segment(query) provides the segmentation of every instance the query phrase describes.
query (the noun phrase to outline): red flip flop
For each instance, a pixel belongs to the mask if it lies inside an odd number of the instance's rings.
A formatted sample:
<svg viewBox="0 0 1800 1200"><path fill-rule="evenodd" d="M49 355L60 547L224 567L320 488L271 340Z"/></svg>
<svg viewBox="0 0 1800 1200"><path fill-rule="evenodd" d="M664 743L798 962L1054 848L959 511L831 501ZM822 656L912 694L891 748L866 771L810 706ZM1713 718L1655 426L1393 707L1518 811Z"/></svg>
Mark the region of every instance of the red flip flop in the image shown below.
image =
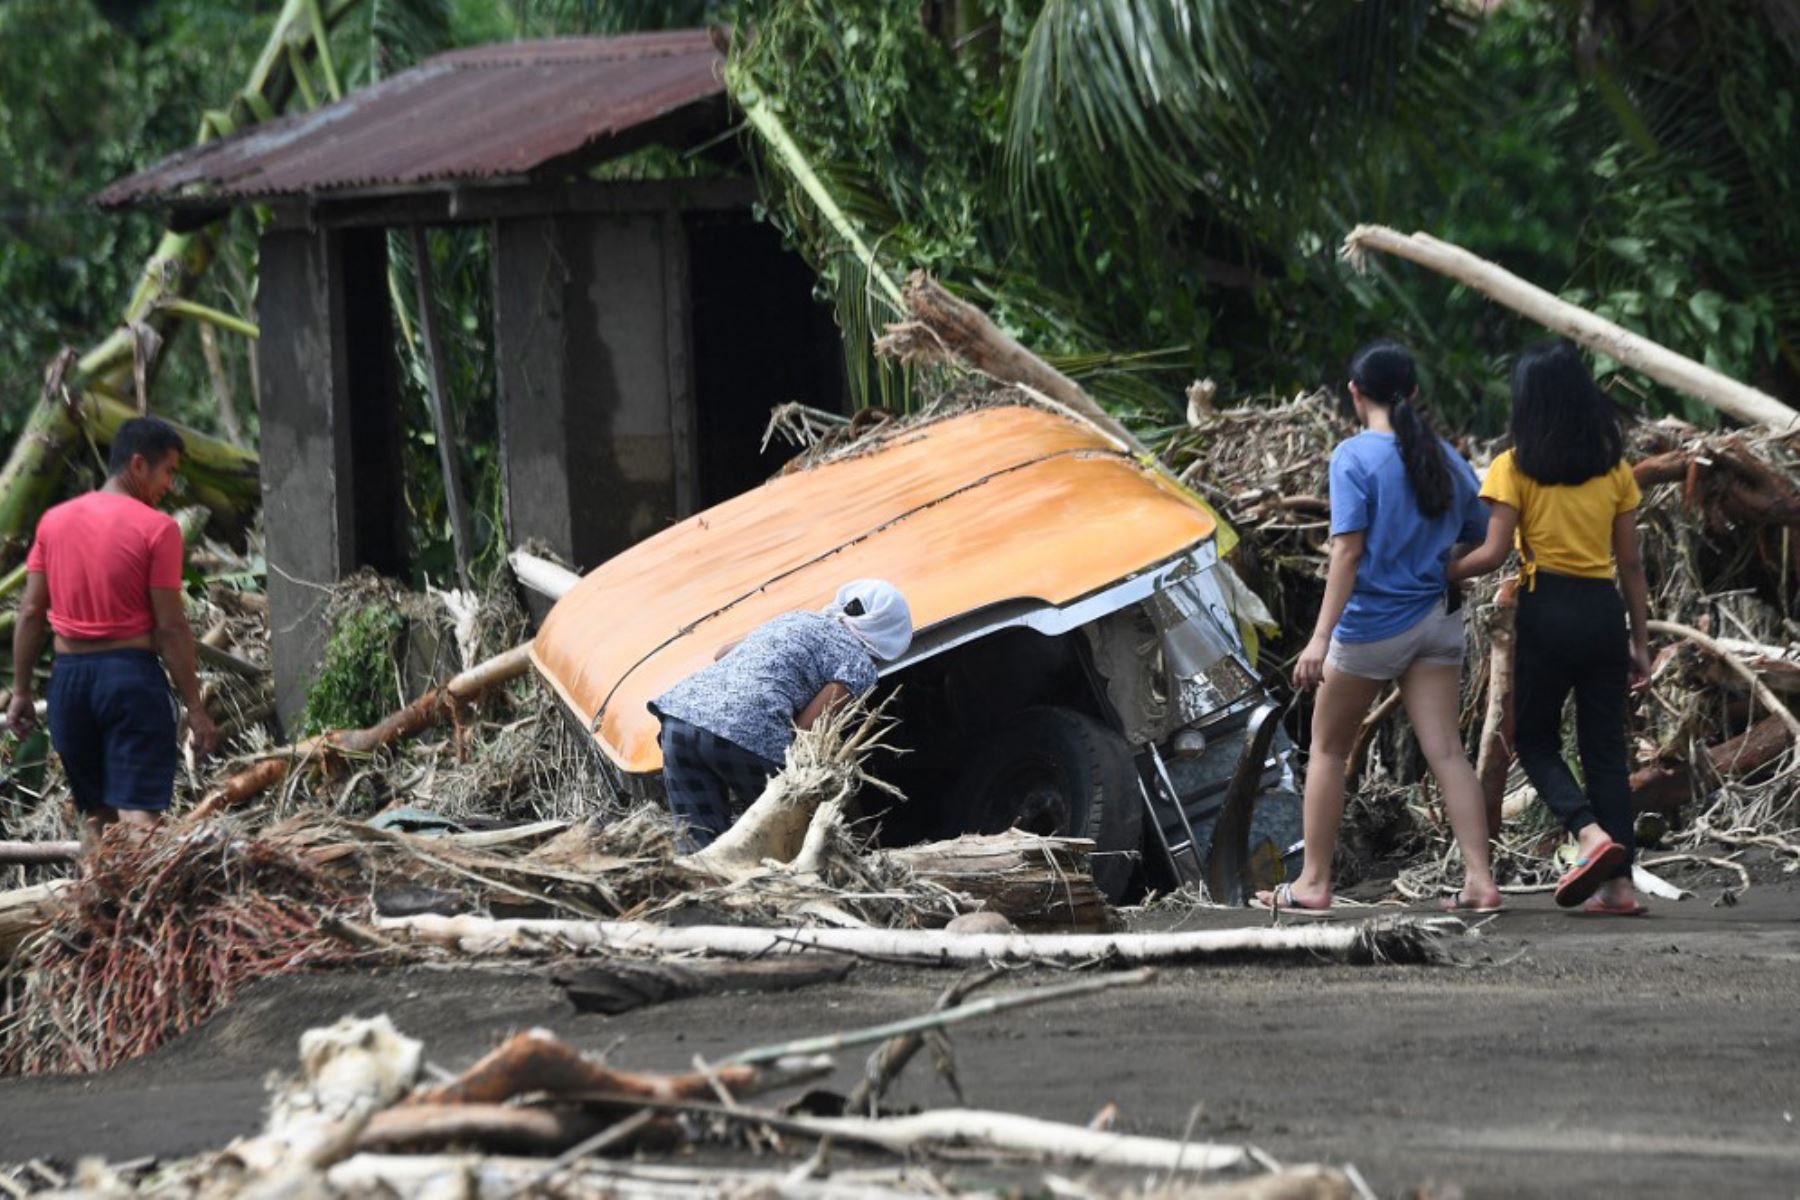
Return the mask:
<svg viewBox="0 0 1800 1200"><path fill-rule="evenodd" d="M1593 897L1582 906L1585 913L1596 915L1631 917L1646 916L1649 912L1648 907L1635 900L1627 904L1621 904L1609 902L1599 897Z"/></svg>
<svg viewBox="0 0 1800 1200"><path fill-rule="evenodd" d="M1588 857L1578 859L1574 868L1561 877L1555 889L1555 902L1560 907L1573 908L1588 900L1606 880L1611 871L1621 863L1626 854L1624 847L1611 839Z"/></svg>

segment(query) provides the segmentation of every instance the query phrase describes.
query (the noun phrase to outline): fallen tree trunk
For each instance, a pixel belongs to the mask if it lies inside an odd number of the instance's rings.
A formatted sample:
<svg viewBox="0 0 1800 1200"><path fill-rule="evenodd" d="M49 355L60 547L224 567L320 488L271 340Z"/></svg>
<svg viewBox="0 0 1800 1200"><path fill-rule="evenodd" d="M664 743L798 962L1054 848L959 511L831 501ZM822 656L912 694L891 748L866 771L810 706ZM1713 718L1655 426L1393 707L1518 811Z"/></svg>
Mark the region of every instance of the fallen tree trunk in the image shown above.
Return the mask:
<svg viewBox="0 0 1800 1200"><path fill-rule="evenodd" d="M880 852L889 861L903 866L917 878L978 901L981 911L1000 914L1022 929L1048 929L1079 932L1100 932L1117 928L1118 917L1094 882L1088 856L1094 844L1084 839L1044 837L1016 831L995 835L976 835Z"/></svg>
<svg viewBox="0 0 1800 1200"><path fill-rule="evenodd" d="M355 1140L356 1151L436 1150L453 1146L474 1147L485 1153L536 1155L555 1154L602 1129L605 1119L582 1109L486 1104L453 1104L389 1108L373 1115Z"/></svg>
<svg viewBox="0 0 1800 1200"><path fill-rule="evenodd" d="M706 926L668 927L630 921L504 920L467 915L448 917L429 915L376 919L379 930L407 933L472 955L580 951L671 954L709 953L752 958L804 950L819 950L944 966L997 961L1079 964L1138 964L1199 962L1214 958L1330 955L1349 961L1432 961L1438 953L1438 927L1414 920L1338 922L1157 934L1085 934L1051 935L953 933L949 931Z"/></svg>
<svg viewBox="0 0 1800 1200"><path fill-rule="evenodd" d="M852 969L854 960L840 956L800 955L760 962L703 959L649 961L613 959L598 963L578 962L553 974L551 980L563 989L576 1011L616 1015L642 1007L694 996L734 992L784 992L821 983L842 981Z"/></svg>
<svg viewBox="0 0 1800 1200"><path fill-rule="evenodd" d="M560 1167L555 1177L560 1190L632 1200L669 1200L673 1197L740 1195L778 1195L785 1200L842 1200L852 1189L859 1200L917 1200L920 1194L911 1168L896 1168L891 1181L865 1168L847 1177L801 1178L786 1164L774 1170L682 1164L611 1161L588 1158L566 1165L551 1161L462 1154L382 1154L362 1152L329 1167L325 1177L334 1194L415 1198L453 1196L519 1196L545 1191L548 1171ZM1316 1166L1300 1166L1229 1182L1203 1184L1191 1182L1161 1190L1173 1200L1350 1200L1358 1194L1342 1171Z"/></svg>
<svg viewBox="0 0 1800 1200"><path fill-rule="evenodd" d="M23 940L52 921L58 912L61 894L72 884L67 880L57 880L0 893L0 962L8 959Z"/></svg>
<svg viewBox="0 0 1800 1200"><path fill-rule="evenodd" d="M929 332L919 337L904 324L891 325L877 347L906 359L950 354L996 380L1033 389L1074 412L1145 458L1154 458L1149 449L1070 378L1054 368L1003 331L979 308L954 296L923 271L913 271L905 285L904 298L911 317Z"/></svg>
<svg viewBox="0 0 1800 1200"><path fill-rule="evenodd" d="M67 862L79 858L81 851L81 842L72 841L0 841L0 864L11 865L22 865Z"/></svg>
<svg viewBox="0 0 1800 1200"><path fill-rule="evenodd" d="M295 766L339 756L366 754L435 725L445 716L479 699L487 690L522 676L529 667L529 643L522 644L455 676L441 687L429 689L404 708L366 729L332 731L273 752L271 756L232 777L205 797L189 815L193 820L204 820L244 803L286 779Z"/></svg>
<svg viewBox="0 0 1800 1200"><path fill-rule="evenodd" d="M880 738L888 726L881 708L870 711L849 704L821 716L810 729L800 732L788 749L784 766L759 796L733 824L708 845L681 860L688 869L716 879L736 882L769 872L770 864L791 864L804 872L816 854L803 855L816 814L828 822L870 779L860 768L866 755L881 745Z"/></svg>
<svg viewBox="0 0 1800 1200"><path fill-rule="evenodd" d="M1711 441L1647 457L1633 466L1633 475L1641 490L1669 483L1684 484L1684 506L1690 510L1701 504L1703 490L1711 497L1706 506L1707 516L1753 526L1800 524L1800 489L1734 437ZM1716 481L1703 489L1709 479Z"/></svg>
<svg viewBox="0 0 1800 1200"><path fill-rule="evenodd" d="M1743 778L1776 761L1793 743L1792 734L1780 716L1771 714L1738 736L1709 748L1705 754L1713 771L1721 779ZM1691 762L1654 763L1631 774L1630 783L1635 811L1652 811L1672 815L1695 794L1699 781Z"/></svg>
<svg viewBox="0 0 1800 1200"><path fill-rule="evenodd" d="M539 595L558 600L579 582L580 576L562 565L521 550L516 550L508 555L508 561L520 585Z"/></svg>
<svg viewBox="0 0 1800 1200"><path fill-rule="evenodd" d="M1513 758L1513 706L1517 604L1517 581L1509 578L1500 584L1495 595L1489 628L1489 675L1487 701L1478 751L1476 770L1487 814L1490 838L1497 838L1501 830L1506 783Z"/></svg>
<svg viewBox="0 0 1800 1200"><path fill-rule="evenodd" d="M1397 256L1447 276L1542 325L1747 424L1788 432L1800 425L1800 414L1780 401L1562 299L1457 246L1418 232L1409 236L1379 225L1359 225L1346 237L1341 254L1360 270L1370 249Z"/></svg>
<svg viewBox="0 0 1800 1200"><path fill-rule="evenodd" d="M873 1146L898 1154L937 1149L980 1149L1033 1156L1076 1165L1174 1172L1210 1173L1253 1166L1257 1160L1241 1145L1185 1141L1117 1133L1004 1112L960 1108L934 1110L907 1116L876 1118L788 1115L706 1106L705 1112L750 1124L762 1124L776 1131Z"/></svg>
<svg viewBox="0 0 1800 1200"><path fill-rule="evenodd" d="M1651 619L1646 626L1648 633L1670 635L1680 637L1699 647L1747 683L1757 699L1782 722L1791 738L1800 740L1800 722L1779 698L1763 682L1753 670L1706 634L1694 628L1677 623Z"/></svg>
<svg viewBox="0 0 1800 1200"><path fill-rule="evenodd" d="M545 1030L516 1034L450 1082L416 1089L400 1106L449 1106L469 1104L499 1104L523 1095L540 1093L555 1097L580 1097L592 1107L630 1109L635 1101L712 1098L720 1085L735 1095L749 1096L813 1077L830 1069L830 1061L816 1056L792 1056L767 1065L727 1065L712 1071L669 1075L648 1075L614 1070L576 1051Z"/></svg>

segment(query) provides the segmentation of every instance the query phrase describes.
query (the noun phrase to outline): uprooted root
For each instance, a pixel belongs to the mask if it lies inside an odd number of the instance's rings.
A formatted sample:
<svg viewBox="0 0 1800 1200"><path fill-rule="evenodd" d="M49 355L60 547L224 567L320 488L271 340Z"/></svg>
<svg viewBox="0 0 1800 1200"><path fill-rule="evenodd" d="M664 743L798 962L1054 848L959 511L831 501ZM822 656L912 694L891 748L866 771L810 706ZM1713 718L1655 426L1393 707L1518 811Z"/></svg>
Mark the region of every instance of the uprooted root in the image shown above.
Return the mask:
<svg viewBox="0 0 1800 1200"><path fill-rule="evenodd" d="M225 1006L238 988L256 978L344 960L349 948L322 929L322 922L349 905L349 898L299 858L215 822L179 832L167 828L146 836L116 825L69 894L69 900L51 926L22 948L7 973L0 1033L0 1072L39 1073L99 1070L149 1051Z"/></svg>

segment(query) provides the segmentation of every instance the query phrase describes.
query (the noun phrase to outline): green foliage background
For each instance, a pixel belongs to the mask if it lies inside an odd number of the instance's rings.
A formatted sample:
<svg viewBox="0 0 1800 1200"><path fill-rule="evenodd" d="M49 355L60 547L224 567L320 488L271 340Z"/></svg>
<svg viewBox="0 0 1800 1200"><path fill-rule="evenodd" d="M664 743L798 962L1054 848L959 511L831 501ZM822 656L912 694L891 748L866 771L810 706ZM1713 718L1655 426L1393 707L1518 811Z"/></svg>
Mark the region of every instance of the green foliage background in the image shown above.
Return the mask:
<svg viewBox="0 0 1800 1200"><path fill-rule="evenodd" d="M1462 0L602 0L361 0L333 37L347 86L359 86L448 46L506 39L725 22L737 29L732 81L770 105L891 273L928 268L1148 428L1175 421L1184 384L1212 375L1227 398L1293 391L1333 380L1358 342L1391 333L1418 347L1438 413L1449 427L1489 433L1504 424L1506 359L1541 332L1428 272L1386 261L1358 279L1335 258L1342 235L1359 220L1430 231L1774 394L1800 403L1800 16L1783 0L1509 0L1485 16ZM57 348L90 345L110 328L158 232L152 214L99 215L85 201L104 184L190 144L201 112L237 87L268 32L276 0L6 0L0 17L0 349L0 436L12 436ZM435 231L430 241L450 350L457 435L490 567L500 554L487 238L479 231ZM854 392L867 401L905 402L910 381L867 354L870 332L892 314L808 201L747 131L742 145L764 184L766 211L814 265L842 320ZM404 336L412 435L407 487L423 573L442 581L452 561L420 366ZM155 407L206 429L219 426L219 402L194 338L172 342ZM237 213L199 299L236 313L254 313L255 215ZM229 336L221 342L240 421L255 436L250 348ZM1686 408L1642 379L1619 378L1619 395L1654 412ZM409 248L395 240L396 288L408 328L417 325ZM666 152L614 168L645 174L699 169Z"/></svg>

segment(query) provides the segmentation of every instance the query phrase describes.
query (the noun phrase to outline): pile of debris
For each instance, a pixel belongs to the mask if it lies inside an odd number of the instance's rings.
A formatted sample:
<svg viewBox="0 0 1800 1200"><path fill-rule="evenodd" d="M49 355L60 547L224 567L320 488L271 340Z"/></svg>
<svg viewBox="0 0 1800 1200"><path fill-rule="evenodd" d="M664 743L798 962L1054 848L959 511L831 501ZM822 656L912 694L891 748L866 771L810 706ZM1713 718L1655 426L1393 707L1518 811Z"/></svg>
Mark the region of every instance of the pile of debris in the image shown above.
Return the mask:
<svg viewBox="0 0 1800 1200"><path fill-rule="evenodd" d="M1645 498L1638 522L1650 589L1654 686L1633 702L1636 759L1632 781L1644 843L1761 849L1800 869L1800 802L1792 785L1798 725L1784 698L1800 693L1800 538L1800 435L1710 434L1679 420L1664 419L1630 424L1627 451ZM1182 479L1216 505L1241 533L1240 570L1277 616L1282 635L1267 645L1271 665L1284 668L1308 637L1323 593L1329 541L1328 465L1333 446L1356 431L1329 392L1213 410L1198 405L1188 428L1161 449ZM1564 838L1509 755L1511 629L1516 599L1504 570L1470 586L1472 645L1464 687L1463 724L1485 786L1503 798L1507 823L1499 865L1517 891L1542 887L1567 867L1555 857ZM1376 857L1422 860L1399 879L1403 896L1429 895L1453 869L1451 838L1426 794L1430 776L1398 717L1398 695L1391 691L1372 712L1351 764L1354 792L1349 843ZM1480 474L1505 443L1464 438L1459 446Z"/></svg>
<svg viewBox="0 0 1800 1200"><path fill-rule="evenodd" d="M1117 1108L1110 1104L1087 1127L968 1107L895 1114L881 1101L920 1049L927 1047L960 1100L947 1028L986 1015L1150 982L1147 968L970 999L970 994L1010 975L1003 968L958 979L929 1013L898 1022L750 1049L680 1074L648 1074L618 1069L538 1029L514 1035L459 1074L427 1082L425 1048L382 1015L309 1030L299 1040L301 1075L273 1088L264 1132L195 1158L111 1167L97 1160L78 1164L68 1194L100 1196L352 1195L506 1197L530 1194L691 1197L749 1190L807 1197L992 1195L995 1188L1118 1196L1141 1194L1145 1179L1160 1180L1159 1193L1223 1200L1342 1200L1369 1193L1353 1167L1283 1166L1252 1145L1165 1139L1116 1131ZM863 1076L847 1096L813 1086L835 1073L832 1051L875 1045ZM67 1180L42 1163L0 1179L18 1197ZM847 962L790 963L788 968L846 971ZM777 1106L756 1101L784 1092L791 1098Z"/></svg>

